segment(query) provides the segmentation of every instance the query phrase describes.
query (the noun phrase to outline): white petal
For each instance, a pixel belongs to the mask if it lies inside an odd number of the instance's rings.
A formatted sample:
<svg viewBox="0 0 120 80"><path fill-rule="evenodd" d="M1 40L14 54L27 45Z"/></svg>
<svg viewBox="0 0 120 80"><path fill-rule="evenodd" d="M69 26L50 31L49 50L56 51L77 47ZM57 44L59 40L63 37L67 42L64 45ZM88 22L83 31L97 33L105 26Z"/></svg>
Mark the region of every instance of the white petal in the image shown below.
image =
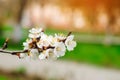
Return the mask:
<svg viewBox="0 0 120 80"><path fill-rule="evenodd" d="M71 41L71 44L69 45L67 45L67 49L70 51L72 51L76 46L76 42L75 41Z"/></svg>
<svg viewBox="0 0 120 80"><path fill-rule="evenodd" d="M64 56L65 55L65 51L55 51L55 55L58 57Z"/></svg>
<svg viewBox="0 0 120 80"><path fill-rule="evenodd" d="M77 43L74 41L73 40L72 46L75 47L76 47Z"/></svg>
<svg viewBox="0 0 120 80"><path fill-rule="evenodd" d="M29 34L29 36L28 34L29 38L34 38L35 37L34 34Z"/></svg>
<svg viewBox="0 0 120 80"><path fill-rule="evenodd" d="M54 50L52 49L47 49L46 52L47 57L48 55L48 59L57 59L56 55L54 54Z"/></svg>
<svg viewBox="0 0 120 80"><path fill-rule="evenodd" d="M40 28L32 28L32 29L28 31L31 33L39 33L43 30Z"/></svg>
<svg viewBox="0 0 120 80"><path fill-rule="evenodd" d="M39 55L39 53L37 49L31 49L30 54L31 58L33 59L37 59Z"/></svg>
<svg viewBox="0 0 120 80"><path fill-rule="evenodd" d="M38 34L39 33L42 31L42 28L40 28L36 29Z"/></svg>
<svg viewBox="0 0 120 80"><path fill-rule="evenodd" d="M31 34L30 32L29 37L30 38L37 38L41 36L41 34Z"/></svg>
<svg viewBox="0 0 120 80"><path fill-rule="evenodd" d="M73 40L74 39L74 35L71 35L66 38L69 40Z"/></svg>
<svg viewBox="0 0 120 80"><path fill-rule="evenodd" d="M20 58L25 58L27 55L24 53L20 53Z"/></svg>
<svg viewBox="0 0 120 80"><path fill-rule="evenodd" d="M57 42L55 46L54 53L57 57L64 56L65 54L66 49L64 43L62 42Z"/></svg>
<svg viewBox="0 0 120 80"><path fill-rule="evenodd" d="M31 43L32 41L32 39L27 39L26 41L27 43Z"/></svg>
<svg viewBox="0 0 120 80"><path fill-rule="evenodd" d="M30 48L28 47L24 47L24 50L28 50Z"/></svg>
<svg viewBox="0 0 120 80"><path fill-rule="evenodd" d="M25 42L24 41L23 46L28 46L28 44L29 43Z"/></svg>
<svg viewBox="0 0 120 80"><path fill-rule="evenodd" d="M55 38L60 39L58 40L62 40L66 38L63 34L55 34Z"/></svg>
<svg viewBox="0 0 120 80"><path fill-rule="evenodd" d="M38 42L37 45L40 49L41 48L44 46L42 44L41 46L41 42Z"/></svg>
<svg viewBox="0 0 120 80"><path fill-rule="evenodd" d="M24 49L25 50L29 49L29 44L26 42L23 43Z"/></svg>
<svg viewBox="0 0 120 80"><path fill-rule="evenodd" d="M41 60L46 59L46 58L45 54L42 54L42 52L39 56L40 61Z"/></svg>
<svg viewBox="0 0 120 80"><path fill-rule="evenodd" d="M36 49L31 49L31 51L29 52L34 53L38 53L38 50Z"/></svg>
<svg viewBox="0 0 120 80"><path fill-rule="evenodd" d="M33 33L37 30L35 28L31 28L33 29L29 30L30 33Z"/></svg>

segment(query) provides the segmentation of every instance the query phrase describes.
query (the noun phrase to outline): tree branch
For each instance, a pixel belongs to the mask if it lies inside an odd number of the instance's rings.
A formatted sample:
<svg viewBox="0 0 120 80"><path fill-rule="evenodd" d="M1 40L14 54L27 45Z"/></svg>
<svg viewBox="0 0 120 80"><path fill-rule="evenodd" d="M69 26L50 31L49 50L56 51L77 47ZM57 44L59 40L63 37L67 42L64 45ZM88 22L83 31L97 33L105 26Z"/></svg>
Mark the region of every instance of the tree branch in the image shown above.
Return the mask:
<svg viewBox="0 0 120 80"><path fill-rule="evenodd" d="M7 38L4 43L2 48L0 50L1 53L5 53L13 55L15 55L19 56L20 53L24 53L28 52L28 50L18 51L10 51L4 50L7 48L8 44L9 38Z"/></svg>
<svg viewBox="0 0 120 80"><path fill-rule="evenodd" d="M1 53L5 53L13 55L18 55L16 56L20 57L20 53L28 53L29 51L29 50L15 51L10 51L4 50L7 48L9 39L7 38L4 43L2 48L0 50ZM43 48L38 48L36 44L40 39L35 39L37 40L32 40L34 41L30 44L31 46L31 48L37 48L39 52L43 52L41 51L45 50L50 48L52 49L56 48L51 46L45 47L43 45ZM71 33L70 31L67 35L67 37L71 35ZM65 42L67 40L65 39L61 41Z"/></svg>
<svg viewBox="0 0 120 80"><path fill-rule="evenodd" d="M24 53L28 52L28 50L18 51L9 51L0 49L0 52L5 53L12 54L13 55L17 55L19 53Z"/></svg>
<svg viewBox="0 0 120 80"><path fill-rule="evenodd" d="M5 49L9 46L8 45L9 38L7 38L3 45L2 49L4 50Z"/></svg>
<svg viewBox="0 0 120 80"><path fill-rule="evenodd" d="M67 35L67 37L71 35L73 33L71 32L70 31Z"/></svg>

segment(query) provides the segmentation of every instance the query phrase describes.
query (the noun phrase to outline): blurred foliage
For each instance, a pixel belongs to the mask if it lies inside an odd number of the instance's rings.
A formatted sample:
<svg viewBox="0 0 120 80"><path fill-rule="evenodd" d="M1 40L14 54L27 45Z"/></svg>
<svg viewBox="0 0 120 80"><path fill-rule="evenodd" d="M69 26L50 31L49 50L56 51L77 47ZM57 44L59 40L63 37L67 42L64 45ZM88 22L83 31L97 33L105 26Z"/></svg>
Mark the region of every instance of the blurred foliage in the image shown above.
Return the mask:
<svg viewBox="0 0 120 80"><path fill-rule="evenodd" d="M13 72L13 73L18 74L24 75L26 72L26 71L25 67L22 67L22 66L18 68L14 71Z"/></svg>
<svg viewBox="0 0 120 80"><path fill-rule="evenodd" d="M26 75L26 69L25 68L21 66L22 67L20 67L15 70L11 72L5 72L1 70L0 71L0 80L45 80L44 77L43 79L41 75L41 77L39 76L40 77L34 76L30 76Z"/></svg>
<svg viewBox="0 0 120 80"><path fill-rule="evenodd" d="M8 78L6 76L0 75L0 80L8 80Z"/></svg>

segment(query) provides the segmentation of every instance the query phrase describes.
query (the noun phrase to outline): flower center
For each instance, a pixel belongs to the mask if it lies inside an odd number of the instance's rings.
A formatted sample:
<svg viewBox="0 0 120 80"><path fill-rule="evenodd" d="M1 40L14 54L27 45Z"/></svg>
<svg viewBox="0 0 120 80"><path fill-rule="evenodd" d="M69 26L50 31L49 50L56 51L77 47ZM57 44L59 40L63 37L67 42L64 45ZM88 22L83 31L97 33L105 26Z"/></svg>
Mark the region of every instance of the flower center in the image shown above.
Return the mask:
<svg viewBox="0 0 120 80"><path fill-rule="evenodd" d="M72 43L72 41L68 41L68 45L71 45Z"/></svg>
<svg viewBox="0 0 120 80"><path fill-rule="evenodd" d="M57 47L56 50L59 51L62 49L59 47Z"/></svg>

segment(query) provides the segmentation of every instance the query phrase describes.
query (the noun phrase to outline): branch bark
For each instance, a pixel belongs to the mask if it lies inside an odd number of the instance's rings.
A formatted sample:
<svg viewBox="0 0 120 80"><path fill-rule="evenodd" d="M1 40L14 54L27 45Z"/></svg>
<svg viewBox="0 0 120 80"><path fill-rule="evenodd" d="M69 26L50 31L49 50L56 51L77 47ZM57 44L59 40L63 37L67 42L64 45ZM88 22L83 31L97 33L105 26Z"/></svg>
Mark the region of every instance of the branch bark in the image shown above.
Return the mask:
<svg viewBox="0 0 120 80"><path fill-rule="evenodd" d="M28 50L18 51L9 51L1 49L0 48L0 52L4 53L13 54L11 55L16 55L20 53L24 53L28 52Z"/></svg>

